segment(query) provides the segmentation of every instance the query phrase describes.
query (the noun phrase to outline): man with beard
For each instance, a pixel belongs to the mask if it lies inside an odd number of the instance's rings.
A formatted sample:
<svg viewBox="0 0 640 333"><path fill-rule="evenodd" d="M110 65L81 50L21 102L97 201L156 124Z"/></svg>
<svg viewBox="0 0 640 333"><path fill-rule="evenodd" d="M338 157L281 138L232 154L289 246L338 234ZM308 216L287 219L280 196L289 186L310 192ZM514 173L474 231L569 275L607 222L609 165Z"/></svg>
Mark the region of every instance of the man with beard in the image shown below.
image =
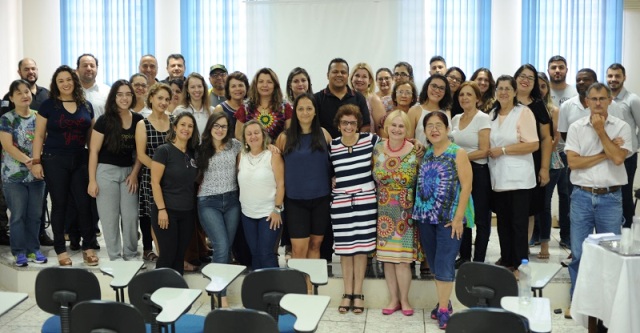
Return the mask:
<svg viewBox="0 0 640 333"><path fill-rule="evenodd" d="M29 83L32 96L32 101L30 105L30 109L38 110L42 102L49 98L49 90L43 87L36 85L38 78L38 68L35 60L28 58L24 58L18 62L18 73L21 78ZM3 194L0 190L0 245L9 245L8 226L7 208ZM44 230L45 221L43 217L41 221L39 240L41 246L53 246L53 241ZM15 105L11 102L8 93L2 98L0 112L0 116L14 109Z"/></svg>
<svg viewBox="0 0 640 333"><path fill-rule="evenodd" d="M225 95L225 84L227 77L228 72L225 66L221 64L217 64L210 67L210 73L209 80L212 86L212 87L209 91L210 97L211 107L214 108L221 103L226 100Z"/></svg>
<svg viewBox="0 0 640 333"><path fill-rule="evenodd" d="M26 80L30 85L32 96L32 101L29 108L37 111L41 103L45 100L49 98L49 92L46 88L36 85L36 81L38 80L38 68L36 62L30 58L24 58L18 62L18 73L21 79ZM10 101L8 93L2 99L0 111L0 116L15 108L14 104Z"/></svg>
<svg viewBox="0 0 640 333"><path fill-rule="evenodd" d="M83 54L77 58L77 64L76 73L78 74L83 91L84 90L86 99L92 104L94 112L94 120L97 120L100 116L104 114L105 109L105 105L110 89L108 85L96 81L96 78L98 70L98 60L93 54Z"/></svg>
<svg viewBox="0 0 640 333"><path fill-rule="evenodd" d="M560 107L562 103L572 97L576 96L578 93L574 87L566 83L566 76L568 71L566 59L559 55L557 55L550 58L548 62L548 70L547 70L550 80L550 92L552 101L555 106Z"/></svg>
<svg viewBox="0 0 640 333"><path fill-rule="evenodd" d="M612 91L613 101L616 102L610 106L611 114L620 118L630 125L632 136L632 154L626 158L624 163L628 181L626 185L622 186L623 211L623 215L625 219L624 227L631 227L635 209L633 201L633 186L634 178L637 167L637 152L640 140L637 130L640 125L640 97L637 95L626 90L624 86L626 78L626 72L625 67L618 63L614 63L607 68L607 84Z"/></svg>

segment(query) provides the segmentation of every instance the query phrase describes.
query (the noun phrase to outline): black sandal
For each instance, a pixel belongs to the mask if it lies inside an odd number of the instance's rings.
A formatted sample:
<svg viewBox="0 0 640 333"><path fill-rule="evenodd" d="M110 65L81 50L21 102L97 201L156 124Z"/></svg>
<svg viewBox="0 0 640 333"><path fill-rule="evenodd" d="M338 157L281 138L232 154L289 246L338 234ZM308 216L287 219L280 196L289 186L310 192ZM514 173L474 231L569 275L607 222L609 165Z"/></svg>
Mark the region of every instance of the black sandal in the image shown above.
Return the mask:
<svg viewBox="0 0 640 333"><path fill-rule="evenodd" d="M343 294L342 297L342 299L349 299L350 301L348 306L344 306L340 305L338 308L339 313L341 314L345 314L351 310L353 302L353 295L347 294Z"/></svg>
<svg viewBox="0 0 640 333"><path fill-rule="evenodd" d="M362 314L364 311L364 307L357 307L354 305L355 306L352 306L352 310L354 314ZM354 302L355 305L355 301L355 299L359 299L363 301L364 301L364 295L362 294L354 294L350 296L352 297L352 299Z"/></svg>

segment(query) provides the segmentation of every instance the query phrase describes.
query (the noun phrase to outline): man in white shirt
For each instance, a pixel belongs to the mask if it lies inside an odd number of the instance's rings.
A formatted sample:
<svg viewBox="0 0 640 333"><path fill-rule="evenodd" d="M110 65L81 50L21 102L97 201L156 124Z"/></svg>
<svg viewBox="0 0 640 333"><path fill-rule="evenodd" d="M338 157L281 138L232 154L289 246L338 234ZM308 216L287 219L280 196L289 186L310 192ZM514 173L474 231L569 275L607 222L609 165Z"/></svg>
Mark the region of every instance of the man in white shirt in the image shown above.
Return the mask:
<svg viewBox="0 0 640 333"><path fill-rule="evenodd" d="M87 100L92 104L94 112L94 120L98 119L100 115L104 114L105 105L110 89L108 85L96 81L96 78L98 70L98 60L93 54L83 54L77 58L77 65L76 72L78 75Z"/></svg>
<svg viewBox="0 0 640 333"><path fill-rule="evenodd" d="M637 167L637 152L640 140L640 133L637 131L640 126L640 97L637 95L626 90L624 86L626 78L626 72L625 67L618 63L614 63L607 68L607 83L612 92L613 99L618 113L616 116L622 119L629 124L632 134L632 154L624 162L628 183L622 187L623 205L623 215L625 219L624 227L630 227L635 210L634 204L633 187L634 179Z"/></svg>
<svg viewBox="0 0 640 333"><path fill-rule="evenodd" d="M627 176L623 163L627 156L631 154L632 145L631 130L626 122L607 113L613 97L611 91L605 84L596 82L590 86L586 92L586 99L591 115L580 118L569 127L565 148L571 173L571 181L574 185L571 202L571 235L573 259L569 266L569 271L572 284L571 292L573 292L579 269L583 241L595 230L598 234L609 232L620 234L623 221L621 187L627 183ZM614 143L614 138L622 138L621 142L616 139Z"/></svg>

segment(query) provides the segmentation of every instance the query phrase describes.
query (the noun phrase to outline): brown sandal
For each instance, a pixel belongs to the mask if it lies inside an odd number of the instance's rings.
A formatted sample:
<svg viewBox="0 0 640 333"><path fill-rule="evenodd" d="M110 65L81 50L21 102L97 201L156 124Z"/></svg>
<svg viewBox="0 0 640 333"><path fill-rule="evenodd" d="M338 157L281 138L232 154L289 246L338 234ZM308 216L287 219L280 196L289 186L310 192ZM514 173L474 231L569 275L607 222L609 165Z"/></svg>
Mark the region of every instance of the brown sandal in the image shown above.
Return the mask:
<svg viewBox="0 0 640 333"><path fill-rule="evenodd" d="M85 265L90 266L97 266L99 262L99 258L95 254L94 250L90 249L86 249L88 250L83 251L83 260Z"/></svg>
<svg viewBox="0 0 640 333"><path fill-rule="evenodd" d="M143 259L150 262L156 262L158 258L158 256L152 251L154 250L145 250L143 254Z"/></svg>
<svg viewBox="0 0 640 333"><path fill-rule="evenodd" d="M71 266L72 264L72 262L67 252L64 252L57 255L58 262L60 266Z"/></svg>
<svg viewBox="0 0 640 333"><path fill-rule="evenodd" d="M546 260L544 259L549 259L550 255L549 253L544 253L540 252L537 254L537 258L539 259Z"/></svg>

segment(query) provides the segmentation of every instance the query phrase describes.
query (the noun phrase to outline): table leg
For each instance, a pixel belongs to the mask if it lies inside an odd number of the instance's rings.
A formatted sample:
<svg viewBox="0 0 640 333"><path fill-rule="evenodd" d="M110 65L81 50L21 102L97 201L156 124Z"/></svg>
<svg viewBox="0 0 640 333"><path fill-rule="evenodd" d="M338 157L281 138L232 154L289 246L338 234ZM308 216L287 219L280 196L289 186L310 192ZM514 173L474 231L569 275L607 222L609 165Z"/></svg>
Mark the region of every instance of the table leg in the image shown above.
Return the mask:
<svg viewBox="0 0 640 333"><path fill-rule="evenodd" d="M116 296L116 302L120 302L121 301L120 298L119 288L114 287L112 288L115 292Z"/></svg>
<svg viewBox="0 0 640 333"><path fill-rule="evenodd" d="M210 296L211 308L211 310L214 310L215 308L215 303L214 294L209 292L208 291L208 295Z"/></svg>
<svg viewBox="0 0 640 333"><path fill-rule="evenodd" d="M218 308L222 308L221 293L216 293L216 295L218 299Z"/></svg>
<svg viewBox="0 0 640 333"><path fill-rule="evenodd" d="M314 284L313 287L314 285L314 295L318 295L318 285Z"/></svg>

